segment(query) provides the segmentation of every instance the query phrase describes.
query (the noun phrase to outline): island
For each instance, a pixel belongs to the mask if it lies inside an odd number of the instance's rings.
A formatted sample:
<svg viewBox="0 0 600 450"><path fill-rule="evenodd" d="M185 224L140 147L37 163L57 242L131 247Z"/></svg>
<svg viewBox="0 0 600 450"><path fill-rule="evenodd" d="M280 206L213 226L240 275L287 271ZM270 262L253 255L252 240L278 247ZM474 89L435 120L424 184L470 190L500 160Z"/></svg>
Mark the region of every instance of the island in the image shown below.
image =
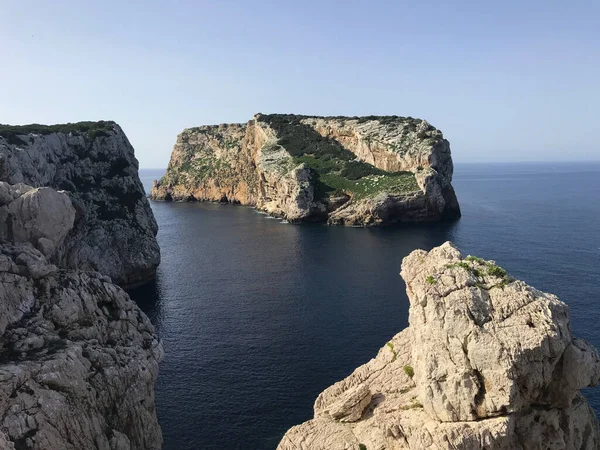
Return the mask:
<svg viewBox="0 0 600 450"><path fill-rule="evenodd" d="M166 173L161 179L154 182L151 199L167 201L205 201L242 204L252 206L270 215L292 222L324 222L331 225L367 226L457 219L461 214L452 183L453 166L449 144L441 132L426 121L409 117L387 116L341 117L317 117L282 114L257 114L247 124L225 124L185 129L177 138Z"/></svg>

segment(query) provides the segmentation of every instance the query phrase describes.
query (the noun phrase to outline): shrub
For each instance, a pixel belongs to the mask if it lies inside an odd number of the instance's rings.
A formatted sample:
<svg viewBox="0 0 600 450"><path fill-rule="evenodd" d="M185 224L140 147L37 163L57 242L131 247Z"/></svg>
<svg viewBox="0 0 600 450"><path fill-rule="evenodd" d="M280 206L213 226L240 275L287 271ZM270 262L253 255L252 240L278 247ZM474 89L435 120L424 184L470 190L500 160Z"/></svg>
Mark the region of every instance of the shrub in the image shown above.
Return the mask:
<svg viewBox="0 0 600 450"><path fill-rule="evenodd" d="M481 264L485 264L485 260L479 257L468 255L465 259L466 261L477 262Z"/></svg>
<svg viewBox="0 0 600 450"><path fill-rule="evenodd" d="M436 279L431 275L429 275L428 277L427 275L426 281L428 284L432 284L436 283Z"/></svg>
<svg viewBox="0 0 600 450"><path fill-rule="evenodd" d="M379 175L386 174L386 172L371 165L367 163L356 161L351 161L347 162L344 168L340 175L350 180L357 180L366 176L371 175Z"/></svg>
<svg viewBox="0 0 600 450"><path fill-rule="evenodd" d="M389 347L393 354L393 357L392 362L394 362L397 358L397 352L396 352L392 343L393 342L387 342L386 346L387 345Z"/></svg>
<svg viewBox="0 0 600 450"><path fill-rule="evenodd" d="M489 266L487 270L488 274L492 276L497 276L495 277L503 278L507 277L507 272L503 269L501 267L495 266Z"/></svg>
<svg viewBox="0 0 600 450"><path fill-rule="evenodd" d="M415 377L414 376L414 369L409 365L405 365L403 368L403 369L407 376L408 376L411 378Z"/></svg>
<svg viewBox="0 0 600 450"><path fill-rule="evenodd" d="M54 133L62 133L66 134L70 133L77 134L87 133L91 139L102 136L109 136L109 132L112 131L115 122L109 121L100 121L96 122L84 122L50 125L35 124L23 125L4 125L0 124L0 135L12 143L18 143L18 136L26 135L31 133L36 134L46 135Z"/></svg>

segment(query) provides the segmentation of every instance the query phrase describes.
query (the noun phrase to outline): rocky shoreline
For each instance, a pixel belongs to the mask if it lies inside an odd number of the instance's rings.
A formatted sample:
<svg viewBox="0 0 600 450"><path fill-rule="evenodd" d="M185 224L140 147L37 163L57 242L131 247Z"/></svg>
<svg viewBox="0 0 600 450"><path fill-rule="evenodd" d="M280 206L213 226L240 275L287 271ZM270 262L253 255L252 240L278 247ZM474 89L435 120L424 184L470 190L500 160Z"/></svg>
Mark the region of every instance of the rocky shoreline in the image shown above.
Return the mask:
<svg viewBox="0 0 600 450"><path fill-rule="evenodd" d="M393 116L371 117L316 117L278 114L258 114L246 124L226 124L185 129L177 138L166 175L154 183L151 199L167 201L212 201L236 203L252 206L268 214L292 222L325 222L331 225L370 226L455 219L460 216L460 209L451 183L453 168L449 144L440 131L423 120Z"/></svg>
<svg viewBox="0 0 600 450"><path fill-rule="evenodd" d="M160 259L155 236L157 228L139 179L133 149L120 128L111 121L53 126L0 127L0 220L0 448L10 450L159 450L163 444L154 401L154 386L164 351L150 321L117 283L129 286L151 279Z"/></svg>
<svg viewBox="0 0 600 450"><path fill-rule="evenodd" d="M579 390L597 384L600 379L600 355L589 343L571 336L568 307L555 296L541 292L510 276L493 262L470 256L465 257L449 242L430 251L416 250L403 260L401 274L405 281L410 302L409 327L392 338L373 359L319 395L314 406L314 419L289 429L277 450L385 450L408 449L479 450L523 450L600 449L599 421Z"/></svg>
<svg viewBox="0 0 600 450"><path fill-rule="evenodd" d="M10 450L159 450L163 443L154 400L154 386L164 351L150 321L119 285L131 286L152 278L160 257L155 237L157 227L139 178L133 150L122 131L113 121L54 126L0 127L0 448ZM430 448L444 450L547 450L600 448L599 422L580 390L600 382L600 355L591 345L572 336L568 308L560 299L514 279L493 261L464 255L448 242L430 251L415 250L401 262L410 303L409 326L384 345L377 356L319 395L314 404L314 418L288 430L277 450L389 450ZM451 189L451 161L448 147L444 166L438 153L414 153L432 166L411 174L422 190L345 200L325 215L330 224L378 225L411 219L430 220L458 212L458 205L445 198L444 189ZM236 171L220 164L218 173L228 173L237 187L222 199L220 189L198 187L207 200L245 203L267 213L302 221L325 217L312 212L320 203L298 203L296 194L314 192L312 168L286 166L275 184L266 186L271 173L262 172L259 191L249 190L257 169L249 158ZM242 147L268 131L286 142L265 150L264 142L255 156L265 168L308 155L294 156L288 121L306 121L320 133L361 119L276 117L257 117L254 124L221 127L220 132L242 136L244 144L228 154L243 155ZM394 171L398 160L370 147L373 162ZM406 215L409 209L394 210L396 201L413 202L414 215ZM286 185L286 198L259 197L256 192L276 194ZM343 159L343 170L368 169ZM173 192L186 196L186 187L172 185ZM356 138L350 133L337 135L340 142ZM243 192L256 203L241 201ZM360 121L369 126L382 118ZM197 148L192 146L188 155L197 156ZM264 160L270 151L279 156ZM337 201L331 192L328 205ZM154 185L159 194L165 185Z"/></svg>

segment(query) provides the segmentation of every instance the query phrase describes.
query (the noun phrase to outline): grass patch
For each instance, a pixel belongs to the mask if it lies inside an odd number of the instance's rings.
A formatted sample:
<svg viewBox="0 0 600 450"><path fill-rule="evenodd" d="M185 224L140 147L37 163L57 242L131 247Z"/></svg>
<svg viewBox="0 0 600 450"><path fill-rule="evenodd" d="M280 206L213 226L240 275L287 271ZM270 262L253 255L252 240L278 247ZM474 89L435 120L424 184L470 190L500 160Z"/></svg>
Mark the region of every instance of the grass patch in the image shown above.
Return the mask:
<svg viewBox="0 0 600 450"><path fill-rule="evenodd" d="M359 199L373 196L381 192L400 193L416 191L420 189L412 172L387 172L365 162L357 161L355 155L344 147L336 140L322 136L313 127L301 122L306 116L280 115L260 115L258 120L269 124L276 132L279 138L277 144L283 147L293 158L295 164L305 163L311 170L317 199L322 199L342 193L348 194L355 199ZM394 117L393 121L400 120Z"/></svg>
<svg viewBox="0 0 600 450"><path fill-rule="evenodd" d="M414 176L411 172L403 172L391 173L387 175L369 176L353 181L344 177L338 172L331 172L324 174L318 174L316 182L317 194L323 196L327 196L336 193L342 192L350 194L356 200L374 196L382 192L387 192L391 194L398 194L417 191L419 189Z"/></svg>
<svg viewBox="0 0 600 450"><path fill-rule="evenodd" d="M487 271L488 275L497 277L502 278L507 277L507 273L505 270L498 266L493 265L489 265L487 269Z"/></svg>
<svg viewBox="0 0 600 450"><path fill-rule="evenodd" d="M472 267L470 265L463 261L459 261L461 262L457 262L448 264L447 263L445 267L449 269L458 268L462 268L470 272L472 271Z"/></svg>
<svg viewBox="0 0 600 450"><path fill-rule="evenodd" d="M405 373L408 377L413 378L414 376L414 369L409 365L405 365L403 368L403 369Z"/></svg>
<svg viewBox="0 0 600 450"><path fill-rule="evenodd" d="M427 275L426 282L429 284L434 284L436 283L436 279L431 275L429 275L428 277Z"/></svg>
<svg viewBox="0 0 600 450"><path fill-rule="evenodd" d="M466 257L465 260L471 262L476 262L482 264L486 264L486 261L482 258L470 255Z"/></svg>
<svg viewBox="0 0 600 450"><path fill-rule="evenodd" d="M357 180L367 176L374 175L386 175L389 173L376 167L366 163L358 161L351 161L346 163L340 174L343 177L349 180Z"/></svg>
<svg viewBox="0 0 600 450"><path fill-rule="evenodd" d="M500 267L479 257L469 255L462 261L454 263L448 264L444 267L449 268L463 268L478 278L482 278L486 275L496 277L501 279L501 282L493 286L498 286L503 287L509 283L509 277L506 271ZM475 286L477 287L486 288L484 284L478 281ZM472 262L484 267L475 267L464 261Z"/></svg>
<svg viewBox="0 0 600 450"><path fill-rule="evenodd" d="M417 401L415 401L408 405L404 405L400 408L403 410L408 410L412 409L423 408L423 404Z"/></svg>
<svg viewBox="0 0 600 450"><path fill-rule="evenodd" d="M392 343L393 342L387 342L387 344L386 344L390 349L393 354L393 357L392 362L396 361L397 357L397 352L396 352Z"/></svg>

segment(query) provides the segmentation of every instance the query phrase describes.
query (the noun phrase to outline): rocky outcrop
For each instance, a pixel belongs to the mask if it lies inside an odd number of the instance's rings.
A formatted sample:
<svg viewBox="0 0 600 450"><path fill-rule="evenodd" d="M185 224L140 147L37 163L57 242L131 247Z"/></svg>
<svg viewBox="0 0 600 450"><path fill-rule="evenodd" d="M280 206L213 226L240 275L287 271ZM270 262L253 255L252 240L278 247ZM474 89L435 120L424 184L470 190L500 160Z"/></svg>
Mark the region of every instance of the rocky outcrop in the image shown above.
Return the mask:
<svg viewBox="0 0 600 450"><path fill-rule="evenodd" d="M410 302L409 327L390 340L371 361L355 370L350 376L327 389L316 399L313 419L289 430L279 445L278 450L394 449L517 450L599 449L600 441L597 418L578 390L596 384L600 378L600 357L593 347L571 335L567 306L554 295L544 293L512 278L493 262L470 256L464 257L449 242L428 252L416 250L403 260L401 274L405 281Z"/></svg>
<svg viewBox="0 0 600 450"><path fill-rule="evenodd" d="M154 385L163 351L150 322L125 292L100 273L60 269L48 262L69 237L75 222L75 210L67 193L24 185L11 185L0 182L0 319L0 448L20 450L137 450L160 449L162 440L155 412Z"/></svg>
<svg viewBox="0 0 600 450"><path fill-rule="evenodd" d="M425 121L403 117L312 117L292 115L257 115L246 124L227 124L186 129L177 138L166 175L154 184L151 196L154 200L196 201L223 201L253 206L271 215L284 218L291 222L310 221L326 221L330 224L367 226L384 224L452 219L460 217L460 210L451 184L453 169L449 143L438 130Z"/></svg>
<svg viewBox="0 0 600 450"><path fill-rule="evenodd" d="M75 209L75 225L53 254L52 262L63 268L100 271L120 285L130 287L140 284L153 278L161 257L156 239L157 226L138 175L138 165L132 146L119 126L113 122L81 122L83 123L49 126L38 125L14 126L0 125L0 180L13 184L23 183L35 187L50 187L66 191Z"/></svg>

